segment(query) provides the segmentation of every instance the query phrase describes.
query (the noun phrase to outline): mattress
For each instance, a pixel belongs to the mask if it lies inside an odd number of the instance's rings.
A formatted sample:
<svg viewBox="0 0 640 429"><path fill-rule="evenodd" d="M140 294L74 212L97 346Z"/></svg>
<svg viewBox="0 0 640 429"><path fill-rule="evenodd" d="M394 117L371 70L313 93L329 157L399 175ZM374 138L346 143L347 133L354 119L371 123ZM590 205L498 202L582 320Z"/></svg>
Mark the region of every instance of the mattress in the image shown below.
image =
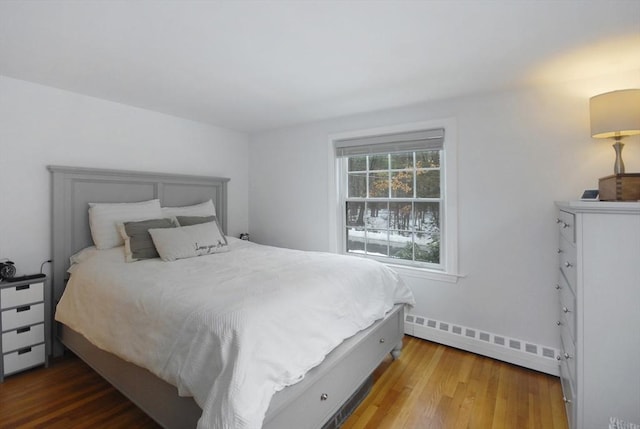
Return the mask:
<svg viewBox="0 0 640 429"><path fill-rule="evenodd" d="M229 238L230 252L168 262L157 259L125 263L123 248L104 250L87 249L75 256L70 279L56 310L56 320L77 331L98 347L144 368L177 387L181 396L192 396L203 412L198 424L200 429L260 428L271 399L274 393L301 380L307 371L320 363L327 354L344 340L381 318L397 304L414 304L412 294L394 271L375 261L349 256L276 248Z"/></svg>

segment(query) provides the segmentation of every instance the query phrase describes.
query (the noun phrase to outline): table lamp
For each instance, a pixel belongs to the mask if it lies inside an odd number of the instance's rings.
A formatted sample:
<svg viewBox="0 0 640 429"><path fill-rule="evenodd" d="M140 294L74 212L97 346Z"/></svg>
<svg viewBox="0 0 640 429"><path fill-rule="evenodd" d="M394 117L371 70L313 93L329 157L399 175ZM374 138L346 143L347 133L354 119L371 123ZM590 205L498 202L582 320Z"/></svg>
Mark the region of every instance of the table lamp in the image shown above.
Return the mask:
<svg viewBox="0 0 640 429"><path fill-rule="evenodd" d="M640 174L625 174L625 169L622 157L622 149L624 145L621 141L623 137L640 134L640 89L624 89L605 93L592 97L590 101L591 134L593 138L610 138L615 140L613 147L616 153L614 168L614 174L600 179L600 200L640 200Z"/></svg>

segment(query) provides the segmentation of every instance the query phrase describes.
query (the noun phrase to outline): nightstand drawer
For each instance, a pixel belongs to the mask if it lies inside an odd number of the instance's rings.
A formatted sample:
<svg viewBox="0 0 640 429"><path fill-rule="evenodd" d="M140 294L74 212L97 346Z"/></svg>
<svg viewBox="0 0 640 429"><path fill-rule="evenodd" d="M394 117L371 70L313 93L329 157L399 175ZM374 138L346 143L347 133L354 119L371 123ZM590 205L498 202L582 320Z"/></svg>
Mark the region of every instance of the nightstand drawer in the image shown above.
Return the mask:
<svg viewBox="0 0 640 429"><path fill-rule="evenodd" d="M34 344L43 343L45 338L44 333L44 324L40 324L21 328L13 331L5 332L2 336L2 349L3 353L11 352Z"/></svg>
<svg viewBox="0 0 640 429"><path fill-rule="evenodd" d="M41 282L32 284L1 288L0 295L1 308L4 309L41 301L44 301L43 288L44 284Z"/></svg>
<svg viewBox="0 0 640 429"><path fill-rule="evenodd" d="M6 331L25 326L36 324L44 321L44 303L37 303L39 304L28 305L8 310L2 311L2 329Z"/></svg>
<svg viewBox="0 0 640 429"><path fill-rule="evenodd" d="M45 344L41 344L36 346L28 347L4 355L4 375L6 375L32 367L44 364L45 362Z"/></svg>

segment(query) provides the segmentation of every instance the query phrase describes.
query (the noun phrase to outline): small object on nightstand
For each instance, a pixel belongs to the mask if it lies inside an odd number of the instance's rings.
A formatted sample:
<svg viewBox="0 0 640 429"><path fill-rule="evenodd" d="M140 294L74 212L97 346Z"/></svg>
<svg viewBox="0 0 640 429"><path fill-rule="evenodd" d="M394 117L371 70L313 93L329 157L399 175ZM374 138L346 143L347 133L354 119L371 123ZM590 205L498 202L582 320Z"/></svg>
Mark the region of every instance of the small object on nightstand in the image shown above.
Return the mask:
<svg viewBox="0 0 640 429"><path fill-rule="evenodd" d="M599 190L597 189L589 189L584 191L580 199L583 201L597 201L599 198Z"/></svg>
<svg viewBox="0 0 640 429"><path fill-rule="evenodd" d="M249 241L250 237L249 239L249 233L241 233L239 237L242 241L243 240Z"/></svg>
<svg viewBox="0 0 640 429"><path fill-rule="evenodd" d="M14 263L14 262L5 259L5 260L1 261L0 264L0 281L7 280L14 277L16 270Z"/></svg>

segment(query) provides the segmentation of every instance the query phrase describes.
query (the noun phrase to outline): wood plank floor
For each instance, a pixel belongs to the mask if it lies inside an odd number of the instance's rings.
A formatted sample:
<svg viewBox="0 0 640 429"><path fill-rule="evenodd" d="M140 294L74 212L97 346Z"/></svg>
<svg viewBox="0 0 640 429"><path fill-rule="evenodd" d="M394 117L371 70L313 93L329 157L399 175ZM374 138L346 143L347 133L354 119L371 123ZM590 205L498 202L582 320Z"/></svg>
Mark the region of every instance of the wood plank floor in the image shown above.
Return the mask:
<svg viewBox="0 0 640 429"><path fill-rule="evenodd" d="M342 429L406 428L477 429L566 429L567 423L559 378L456 349L411 337L406 337L401 358L396 361L386 360L376 371L376 379L373 389L347 421Z"/></svg>
<svg viewBox="0 0 640 429"><path fill-rule="evenodd" d="M398 361L385 360L375 373L376 380L372 391L345 424L342 429L370 428L419 429L426 428L529 429L567 429L559 379L554 377L462 351L411 337L406 337L402 356ZM68 356L54 361L48 369L42 368L7 377L0 387L0 428L63 428L156 429L160 427L75 356Z"/></svg>

